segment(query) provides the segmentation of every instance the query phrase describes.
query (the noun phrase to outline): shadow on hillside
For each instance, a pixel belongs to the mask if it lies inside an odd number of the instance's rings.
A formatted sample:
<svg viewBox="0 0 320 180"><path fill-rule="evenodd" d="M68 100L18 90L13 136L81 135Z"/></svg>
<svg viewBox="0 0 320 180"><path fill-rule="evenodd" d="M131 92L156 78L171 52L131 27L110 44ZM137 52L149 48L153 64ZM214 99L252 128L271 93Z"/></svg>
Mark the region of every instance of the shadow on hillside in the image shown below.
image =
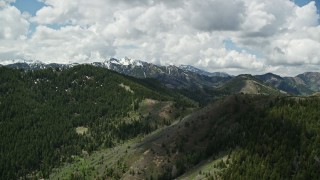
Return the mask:
<svg viewBox="0 0 320 180"><path fill-rule="evenodd" d="M239 94L230 96L185 118L180 122L165 129L161 132L150 137L140 144L145 150L144 158L149 161L138 162L153 169L145 175L149 176L162 172L156 177L162 179L169 179L181 175L200 162L209 158L215 160L219 154L228 152L232 164L228 168L221 172L220 176L226 179L233 179L239 177L266 178L314 177L320 172L316 170L318 166L312 155L314 145L320 145L320 144L312 140L317 136L306 128L304 123L291 116L300 106L298 102L276 97L257 95L243 95ZM161 159L156 163L150 159L156 158Z"/></svg>

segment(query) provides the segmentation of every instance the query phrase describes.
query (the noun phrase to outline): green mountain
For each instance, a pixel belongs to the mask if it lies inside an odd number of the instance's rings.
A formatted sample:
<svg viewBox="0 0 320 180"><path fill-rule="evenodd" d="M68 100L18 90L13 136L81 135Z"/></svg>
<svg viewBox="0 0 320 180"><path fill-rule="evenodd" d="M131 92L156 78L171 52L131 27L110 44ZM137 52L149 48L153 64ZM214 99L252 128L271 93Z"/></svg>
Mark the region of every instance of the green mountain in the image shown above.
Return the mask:
<svg viewBox="0 0 320 180"><path fill-rule="evenodd" d="M218 88L218 89L226 94L242 93L245 94L266 94L270 95L281 94L281 92L273 86L268 85L251 75L249 75L243 74L245 75L240 75L233 78L228 81Z"/></svg>
<svg viewBox="0 0 320 180"><path fill-rule="evenodd" d="M317 179L320 174L318 169L320 164L319 135L320 126L318 122L320 98L283 97L260 95L243 95L239 94L227 97L182 119L143 138L134 139L112 149L95 152L92 156L81 158L76 162L71 164L66 164L50 175L51 179L143 179L269 179Z"/></svg>
<svg viewBox="0 0 320 180"><path fill-rule="evenodd" d="M61 66L56 64L29 66L25 69L0 66L0 179L175 179L318 179L320 162L319 109L320 103L318 86L320 77L318 73L305 73L291 78L268 74L258 76L242 75L231 77L211 77L199 74L198 69L183 69L173 66L158 66L144 71L140 62L114 61L113 65L118 71L125 70L122 75L105 67L112 64L72 65ZM136 70L138 74L149 72L157 79L145 77L138 79L124 75Z"/></svg>
<svg viewBox="0 0 320 180"><path fill-rule="evenodd" d="M90 154L100 148L110 148L125 140L149 133L158 128L169 124L175 119L187 112L189 107L195 107L196 103L181 95L167 89L159 83L147 79L143 80L125 76L102 68L85 65L81 65L61 71L51 68L42 70L28 71L10 69L5 67L0 67L0 144L0 179L14 179L32 177L47 177L53 168L64 162L72 162L74 157Z"/></svg>
<svg viewBox="0 0 320 180"><path fill-rule="evenodd" d="M173 65L163 66L157 65L150 63L142 61L129 59L128 58L118 59L112 58L103 62L95 62L90 64L97 67L101 67L115 71L119 73L138 78L143 79L147 78L151 78L155 79L170 89L174 89L184 95L194 100L199 102L201 105L205 105L209 103L213 100L217 98L215 88L230 79L232 77L230 75L223 73L209 73L191 66L182 66L178 67ZM59 65L55 64L46 64L39 62L17 62L6 66L14 69L35 70L50 68L58 69L62 70L76 66L77 64L63 64Z"/></svg>

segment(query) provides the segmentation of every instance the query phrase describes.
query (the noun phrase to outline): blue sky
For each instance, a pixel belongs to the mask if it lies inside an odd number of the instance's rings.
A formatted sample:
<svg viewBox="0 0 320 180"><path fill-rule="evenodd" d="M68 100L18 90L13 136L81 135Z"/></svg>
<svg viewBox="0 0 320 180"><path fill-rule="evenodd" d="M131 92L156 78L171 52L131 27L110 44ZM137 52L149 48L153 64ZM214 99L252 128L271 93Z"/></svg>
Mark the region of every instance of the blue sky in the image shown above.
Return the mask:
<svg viewBox="0 0 320 180"><path fill-rule="evenodd" d="M16 1L13 5L18 8L21 12L27 12L33 16L35 15L38 10L44 6L44 4L43 3L38 1L39 0L16 0Z"/></svg>
<svg viewBox="0 0 320 180"><path fill-rule="evenodd" d="M263 58L264 57L260 52L245 48L242 48L238 46L230 39L227 39L223 41L224 43L224 45L227 50L234 50L240 53L243 51L244 51L250 54L254 55L259 58Z"/></svg>
<svg viewBox="0 0 320 180"><path fill-rule="evenodd" d="M313 0L294 0L295 3L300 6L304 6L305 5L311 1ZM318 8L318 12L320 8L320 4L319 0L315 0L317 8Z"/></svg>

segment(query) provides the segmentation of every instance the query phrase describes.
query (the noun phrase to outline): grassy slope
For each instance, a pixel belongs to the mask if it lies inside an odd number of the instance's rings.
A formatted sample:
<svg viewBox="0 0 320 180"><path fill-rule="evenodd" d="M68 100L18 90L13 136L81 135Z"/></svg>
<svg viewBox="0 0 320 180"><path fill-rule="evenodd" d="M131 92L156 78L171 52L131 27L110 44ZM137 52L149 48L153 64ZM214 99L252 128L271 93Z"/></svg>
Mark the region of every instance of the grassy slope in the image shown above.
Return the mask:
<svg viewBox="0 0 320 180"><path fill-rule="evenodd" d="M224 84L219 88L220 91L227 92L227 94L241 93L248 94L262 94L275 95L282 94L277 89L264 83L256 78L250 75L240 75L230 80Z"/></svg>
<svg viewBox="0 0 320 180"><path fill-rule="evenodd" d="M104 177L109 175L116 176L115 173L108 174L108 169L104 167L107 163L110 169L119 169L118 165L121 164L126 164L125 172L116 172L119 176L123 176L124 179L139 179L143 177L157 177L164 171L163 167L165 166L168 159L173 161L177 160L174 157L166 159L167 151L168 151L164 144L166 144L174 146L181 136L178 136L176 133L188 134L190 129L183 124L190 121L199 114L197 113L187 117L180 121L177 121L170 126L159 130L147 136L146 138L129 141L124 144L120 145L113 149L97 151L91 156L79 160L73 164L67 164L63 167L55 171L55 173L50 176L53 179L65 179L70 178L72 174L81 176L82 171L86 173L86 178L91 178ZM142 114L149 112L159 114L158 112L159 106L165 107L169 104L160 103L151 107L146 107L146 103L150 105L150 100L147 100L141 103L140 110ZM111 159L102 159L102 157L114 157ZM118 164L114 163L119 161L121 162ZM202 111L207 112L208 109ZM175 138L173 139L167 137L169 137ZM99 159L103 162L98 161Z"/></svg>
<svg viewBox="0 0 320 180"><path fill-rule="evenodd" d="M112 177L118 177L122 176L125 172L129 171L129 165L139 160L144 151L144 148L133 148L135 147L144 140L144 136L143 135L124 142L120 142L116 147L112 148L102 148L95 152L90 155L82 156L78 156L74 157L74 161L71 163L67 163L59 168L54 169L53 173L50 175L50 179L65 179L76 178L95 179L100 178L102 179L107 176ZM144 99L139 105L139 109L135 112L130 112L130 118L138 117L139 116L148 117L157 124L162 124L161 121L165 125L169 125L174 121L178 121L180 118L193 111L192 107L184 110L175 108L174 103L170 101L159 101L151 99ZM155 131L151 134L147 136L150 136L160 133L161 129Z"/></svg>
<svg viewBox="0 0 320 180"><path fill-rule="evenodd" d="M238 111L235 102L238 96L234 96L223 100L185 117L169 126L161 129L141 139L127 142L123 145L118 146L113 150L104 150L96 152L93 157L89 157L82 161L72 165L71 171L68 164L50 177L62 178L71 177L70 173L75 173L75 170L83 168L83 164L87 164L85 169L90 169L89 164L95 164L96 159L104 154L109 154L107 156L117 157L117 159L105 160L105 163L109 164L114 169L119 169L118 165L112 162L120 160L120 164L126 164L126 169L122 172L117 172L119 177L126 179L161 178L170 178L179 176L190 170L192 171L181 178L184 178L197 176L198 170L213 174L220 171L220 167L216 167L216 171L207 171L205 170L220 163L221 158L221 153L225 155L227 149L221 148L216 152L220 155L208 156L211 162L205 163L200 159L206 159L204 155L196 161L190 161L181 162L187 167L177 167L181 159L194 155L197 156L195 152L205 154L210 142L208 135L212 128L216 129L216 133L224 133L227 131L233 132L226 126L233 126L231 121L225 121L225 114L233 114L229 118L234 119L237 115L233 112ZM101 165L95 166L91 173L98 177L96 169ZM211 120L215 120L220 126L212 127ZM107 177L107 170L105 170L100 177ZM203 164L194 169L191 168L199 163ZM143 109L139 112L146 112L146 108L142 105ZM122 153L127 149L127 154ZM147 111L153 111L153 108ZM170 175L167 174L170 169ZM130 150L126 147L130 146ZM145 104L146 102L141 103Z"/></svg>
<svg viewBox="0 0 320 180"><path fill-rule="evenodd" d="M212 176L218 177L218 175L221 171L222 170L228 166L223 167L221 166L220 165L223 160L223 163L227 164L230 160L228 155L221 155L214 159L209 158L209 159L202 162L196 166L191 169L187 172L181 176L176 179L180 180L199 179L204 179L208 178L209 175Z"/></svg>
<svg viewBox="0 0 320 180"><path fill-rule="evenodd" d="M113 165L113 169L119 169L119 164L125 164L125 169L117 174L118 178L127 179L171 179L175 177L182 179L205 179L212 178L225 179L236 178L231 174L242 172L242 177L253 178L271 177L286 178L290 172L297 177L317 177L316 172L312 168L316 167L314 160L318 155L312 156L307 147L315 147L319 145L316 134L313 116L318 117L316 108L310 108L310 119L305 119L309 113L306 114L304 108L308 103L318 103L307 97L279 97L248 95L233 95L217 102L186 117L141 139L128 142L130 143L112 151L113 157L122 158L117 165ZM307 129L299 129L301 122L295 122L298 115L305 121ZM292 161L299 161L300 169L294 171L290 170ZM291 110L290 107L300 108L293 113L279 114L279 110L283 109L284 112ZM129 146L131 147L126 155L120 155ZM300 156L290 156L296 151ZM106 163L111 165L114 160L110 161L106 160ZM105 174L104 178L112 178ZM254 167L269 167L265 169ZM243 167L238 165L244 163ZM118 151L120 154L113 154ZM268 152L266 156L264 151ZM278 161L280 156L282 160Z"/></svg>

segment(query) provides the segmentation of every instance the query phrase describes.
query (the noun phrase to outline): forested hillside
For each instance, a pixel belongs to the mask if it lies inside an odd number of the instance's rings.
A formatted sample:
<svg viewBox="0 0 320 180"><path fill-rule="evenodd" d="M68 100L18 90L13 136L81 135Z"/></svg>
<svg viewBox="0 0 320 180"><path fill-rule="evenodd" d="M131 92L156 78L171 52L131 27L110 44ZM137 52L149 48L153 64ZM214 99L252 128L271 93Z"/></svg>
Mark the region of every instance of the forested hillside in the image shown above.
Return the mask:
<svg viewBox="0 0 320 180"><path fill-rule="evenodd" d="M82 65L62 70L57 68L25 71L0 67L0 179L38 178L65 179L168 179L176 178L185 179L317 179L320 175L320 123L320 98L316 95L308 97L288 96L262 84L254 79L233 83L229 81L224 91L205 91L211 95L226 96L187 116L197 106L196 102L170 90L153 79L137 79L125 76L106 69L87 65ZM228 95L227 90L237 90L228 93L239 93L239 88L247 93ZM205 100L196 94L188 94L200 101Z"/></svg>
<svg viewBox="0 0 320 180"><path fill-rule="evenodd" d="M85 65L81 65L61 71L57 68L31 71L16 70L3 67L0 67L0 172L0 179L15 179L35 176L47 178L52 168L64 162L72 162L73 157L88 154L100 148L109 148L124 140L132 138L140 134L145 134L169 123L171 119L160 119L152 120L148 113L144 115L137 112L142 101L147 98L165 102L173 102L173 108L178 112L174 115L178 118L185 108L195 106L194 102L165 88L157 83L147 80L139 80L129 77L101 68Z"/></svg>
<svg viewBox="0 0 320 180"><path fill-rule="evenodd" d="M182 171L187 173L192 170L191 167L197 164L203 160L207 161L194 171L194 176L184 176L184 178L191 179L191 177L202 179L206 178L211 179L317 179L320 175L319 169L320 165L319 157L320 135L319 117L320 99L316 98L278 97L262 96L240 95L234 95L220 102L210 109L203 112L190 123L191 128L193 132L197 132L197 129L205 129L202 127L207 127L206 132L201 134L196 138L187 134L181 135L188 139L181 148L197 146L197 151L191 150L177 160L176 167L181 167Z"/></svg>
<svg viewBox="0 0 320 180"><path fill-rule="evenodd" d="M320 168L320 149L318 148L320 145L320 98L305 98L286 97L275 99L266 103L259 107L259 104L252 104L248 106L248 110L245 114L241 113L238 121L241 127L238 136L240 141L233 141L240 149L235 151L230 160L230 166L222 172L223 179L236 179L240 178L249 179L318 179L320 176L319 166Z"/></svg>
<svg viewBox="0 0 320 180"><path fill-rule="evenodd" d="M283 97L259 95L232 95L188 116L177 123L158 131L135 143L129 143L125 146L110 151L104 152L82 160L72 166L66 166L51 176L53 179L70 178L95 179L171 179L175 178L182 179L317 179L320 175L319 167L320 163L319 157L320 135L319 116L320 98Z"/></svg>

